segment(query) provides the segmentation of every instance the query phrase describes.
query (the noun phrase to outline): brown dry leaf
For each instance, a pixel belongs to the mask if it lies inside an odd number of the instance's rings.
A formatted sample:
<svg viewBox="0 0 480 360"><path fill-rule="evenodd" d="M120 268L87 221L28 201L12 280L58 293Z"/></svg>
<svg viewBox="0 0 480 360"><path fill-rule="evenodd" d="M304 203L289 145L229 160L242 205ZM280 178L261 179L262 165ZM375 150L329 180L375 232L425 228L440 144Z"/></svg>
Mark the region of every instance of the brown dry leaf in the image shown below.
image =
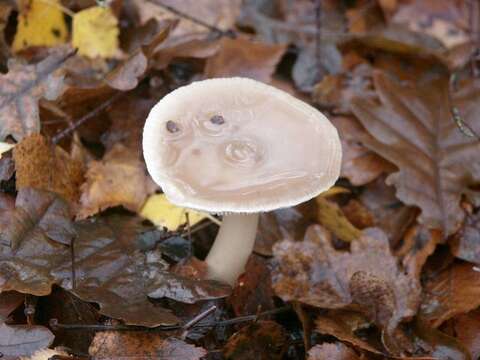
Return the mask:
<svg viewBox="0 0 480 360"><path fill-rule="evenodd" d="M390 21L397 24L405 24L411 31L427 34L439 40L445 47L450 48L469 41L467 28L469 27L468 22L468 17L467 2L463 1L439 0L415 0L407 2L400 7Z"/></svg>
<svg viewBox="0 0 480 360"><path fill-rule="evenodd" d="M272 256L272 246L278 241L287 238L291 238L297 240L303 239L306 230L308 226L315 222L314 220L306 216L313 213L313 207L308 204L303 204L299 206L282 209L260 214L259 224L257 232L254 250L255 252L265 256Z"/></svg>
<svg viewBox="0 0 480 360"><path fill-rule="evenodd" d="M395 185L397 189L397 197L406 204L418 206L423 210L419 220L427 226L441 228L445 236L455 231L465 216L459 204L461 195L471 181L480 180L479 159L480 144L475 138L467 137L460 131L452 118L448 98L448 80L446 76L433 76L419 81L415 86L402 84L384 73L376 72L374 76L375 87L381 103L365 98L356 98L352 105L352 109L363 125L376 139L364 140L364 144L398 166L399 171L387 177L387 183ZM478 101L479 93L474 83L459 92L456 102L466 122L475 128L478 122L474 122Z"/></svg>
<svg viewBox="0 0 480 360"><path fill-rule="evenodd" d="M272 321L259 321L244 327L239 331L230 337L223 350L223 354L226 360L249 360L253 359L268 360L280 360L285 352L286 348L287 338L285 331L282 326Z"/></svg>
<svg viewBox="0 0 480 360"><path fill-rule="evenodd" d="M404 242L401 248L396 251L396 256L403 256L402 262L405 269L407 269L409 274L411 274L420 281L421 269L426 262L428 257L435 251L437 244L444 242L440 231L435 229L428 229L421 225L416 225L408 230L404 238Z"/></svg>
<svg viewBox="0 0 480 360"><path fill-rule="evenodd" d="M317 219L320 224L333 233L340 239L346 242L350 242L360 237L361 231L352 225L345 216L340 208L334 203L326 199L321 195L316 198L316 202L318 206Z"/></svg>
<svg viewBox="0 0 480 360"><path fill-rule="evenodd" d="M49 143L46 138L39 134L32 134L21 141L13 150L13 157L15 162L16 176L16 186L18 190L29 187L37 189L55 192L72 203L76 203L79 198L79 188L83 181L83 168L82 164L71 157L60 147Z"/></svg>
<svg viewBox="0 0 480 360"><path fill-rule="evenodd" d="M480 265L480 213L468 216L464 226L455 234L450 242L451 252L457 257L475 264Z"/></svg>
<svg viewBox="0 0 480 360"><path fill-rule="evenodd" d="M415 315L420 301L420 286L417 280L398 266L397 260L391 253L388 240L381 230L375 228L364 230L359 238L351 242L350 252L337 251L332 247L329 234L320 226L314 225L308 229L303 242L283 241L273 247L277 266L272 275L273 287L276 293L285 301L298 301L317 307L335 309L349 307L353 304L381 329L384 338L393 336L399 324Z"/></svg>
<svg viewBox="0 0 480 360"><path fill-rule="evenodd" d="M89 354L96 359L111 360L115 360L120 358L143 359L176 360L199 360L208 353L204 349L187 343L182 340L156 333L126 332L111 332L98 332L92 342L89 349Z"/></svg>
<svg viewBox="0 0 480 360"><path fill-rule="evenodd" d="M72 55L72 52L64 48L56 48L52 54L39 63L32 65L24 65L18 62L9 62L9 73L0 76L0 141L3 141L7 136L11 135L17 142L26 136L40 131L40 126L38 102L40 98L44 98L48 100L54 100L60 95L64 87L62 70L61 68L66 59Z"/></svg>
<svg viewBox="0 0 480 360"><path fill-rule="evenodd" d="M25 295L21 293L14 291L6 291L0 293L0 323L3 323L14 310L19 307L23 303L25 299Z"/></svg>
<svg viewBox="0 0 480 360"><path fill-rule="evenodd" d="M208 59L205 68L205 75L207 78L239 76L252 78L267 83L271 81L271 77L274 72L277 65L286 50L286 45L272 45L260 42L256 42L243 38L232 39L225 37L220 40L220 49L216 54Z"/></svg>
<svg viewBox="0 0 480 360"><path fill-rule="evenodd" d="M157 33L152 39L149 39L148 43L141 44L141 46L137 49L124 61L105 77L106 83L112 88L123 91L131 90L137 87L139 81L146 71L149 65L150 59L153 55L155 50L168 36L174 24L171 22L167 22Z"/></svg>
<svg viewBox="0 0 480 360"><path fill-rule="evenodd" d="M80 209L77 214L77 219L83 219L95 214L107 208L121 205L130 210L136 212L140 210L148 195L154 192L155 187L150 179L146 174L145 165L134 152L119 143L112 147L105 155L101 161L93 161L89 164L85 175L86 181L81 187Z"/></svg>
<svg viewBox="0 0 480 360"><path fill-rule="evenodd" d="M386 186L383 176L365 186L365 190L360 194L359 199L364 206L374 215L375 221L375 226L381 228L388 236L392 248L396 248L398 244L403 238L405 232L412 224L415 220L418 212L415 208L406 206L396 198L394 186Z"/></svg>
<svg viewBox="0 0 480 360"><path fill-rule="evenodd" d="M356 352L339 341L334 343L325 343L320 345L316 345L308 351L308 360L360 360L361 358L355 353Z"/></svg>
<svg viewBox="0 0 480 360"><path fill-rule="evenodd" d="M343 116L333 118L332 121L335 125L339 133L342 145L342 165L341 176L348 178L353 185L358 186L364 185L374 180L383 173L392 172L395 168L387 161L367 148L363 144L362 139L369 138L370 136L363 127L361 127L357 120L352 117Z"/></svg>
<svg viewBox="0 0 480 360"><path fill-rule="evenodd" d="M9 357L29 356L38 350L45 348L52 344L54 336L48 328L42 326L12 325L0 324L0 352L2 356Z"/></svg>
<svg viewBox="0 0 480 360"><path fill-rule="evenodd" d="M477 309L468 313L457 316L454 320L454 326L457 340L465 346L469 351L472 359L478 359L480 356L480 309Z"/></svg>
<svg viewBox="0 0 480 360"><path fill-rule="evenodd" d="M2 2L0 5L0 72L6 72L7 68L6 66L10 53L9 47L5 40L4 33L5 28L7 25L8 19L12 9L12 5L6 2Z"/></svg>
<svg viewBox="0 0 480 360"><path fill-rule="evenodd" d="M480 306L480 272L476 271L471 263L455 263L447 269L443 271L435 278L427 280L424 287L424 297L418 315L420 319L435 328L439 326L445 321L455 316L472 310Z"/></svg>
<svg viewBox="0 0 480 360"><path fill-rule="evenodd" d="M339 339L363 350L365 350L375 354L382 354L382 352L370 344L366 341L361 339L354 334L354 331L361 325L361 319L358 319L360 315L352 312L345 312L340 314L336 313L321 315L318 316L315 323L316 325L316 329L319 333L331 335Z"/></svg>
<svg viewBox="0 0 480 360"><path fill-rule="evenodd" d="M352 224L352 225L361 230L366 228L375 226L375 220L373 214L359 201L355 199L350 199L348 203L344 206L341 207L342 211L346 217Z"/></svg>
<svg viewBox="0 0 480 360"><path fill-rule="evenodd" d="M231 29L234 25L237 17L240 11L241 0L208 0L199 2L198 0L185 0L181 1L173 0L155 0L147 2L143 0L134 0L139 12L141 22L144 23L153 17L160 22L167 20L180 20L178 26L173 30L171 35L165 45L170 46L195 39L205 38L211 31L211 30L190 20L186 17L182 17L169 10L166 5L182 13L197 19L201 19L205 23L214 26L223 31Z"/></svg>

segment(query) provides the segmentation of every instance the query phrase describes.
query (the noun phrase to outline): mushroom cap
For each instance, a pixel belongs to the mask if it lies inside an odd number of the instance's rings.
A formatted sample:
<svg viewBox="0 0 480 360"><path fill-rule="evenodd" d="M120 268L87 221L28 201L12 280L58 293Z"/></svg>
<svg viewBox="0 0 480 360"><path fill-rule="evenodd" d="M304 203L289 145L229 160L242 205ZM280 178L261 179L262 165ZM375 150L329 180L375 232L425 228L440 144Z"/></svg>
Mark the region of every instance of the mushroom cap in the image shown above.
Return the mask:
<svg viewBox="0 0 480 360"><path fill-rule="evenodd" d="M337 131L325 116L313 107L278 89L251 79L237 78L219 78L200 81L179 88L162 98L151 110L146 121L143 134L143 151L148 170L155 182L159 184L170 201L179 206L216 213L249 213L267 211L296 205L312 198L331 187L339 177L341 164L341 145Z"/></svg>

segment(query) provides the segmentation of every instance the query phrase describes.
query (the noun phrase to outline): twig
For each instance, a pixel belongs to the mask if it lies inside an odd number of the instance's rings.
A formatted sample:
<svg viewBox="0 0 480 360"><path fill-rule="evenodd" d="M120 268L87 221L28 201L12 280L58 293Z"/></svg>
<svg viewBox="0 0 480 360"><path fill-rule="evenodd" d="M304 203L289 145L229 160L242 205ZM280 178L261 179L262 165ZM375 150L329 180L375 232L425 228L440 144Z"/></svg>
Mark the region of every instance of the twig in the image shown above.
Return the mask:
<svg viewBox="0 0 480 360"><path fill-rule="evenodd" d="M182 329L184 330L180 337L182 340L186 339L186 338L191 327L192 327L203 319L205 318L217 309L218 308L214 305L209 308L192 319L183 325Z"/></svg>
<svg viewBox="0 0 480 360"><path fill-rule="evenodd" d="M118 92L112 96L93 110L76 120L69 126L65 129L60 132L53 137L52 142L53 144L57 144L60 140L74 131L88 120L93 117L99 114L105 110L110 106L124 94L123 92Z"/></svg>
<svg viewBox="0 0 480 360"><path fill-rule="evenodd" d="M147 1L159 6L169 11L178 16L186 19L194 23L204 27L217 34L221 36L226 36L232 38L236 38L234 31L230 30L225 31L213 25L207 23L200 19L194 17L169 5L164 4L158 0L147 0Z"/></svg>
<svg viewBox="0 0 480 360"><path fill-rule="evenodd" d="M67 324L59 323L57 319L54 318L50 319L49 324L52 329L77 330L100 331L139 331L150 332L179 330L184 329L185 325L201 316L208 316L209 312L205 315L205 312L184 324L180 325L161 326L153 328L147 328L139 326L123 325L99 325L77 324ZM285 306L264 312L257 315L248 315L226 320L210 322L201 324L197 322L189 328L200 328L222 326L227 326L244 322L259 320L259 318L292 310L290 306ZM206 311L214 311L210 309Z"/></svg>
<svg viewBox="0 0 480 360"><path fill-rule="evenodd" d="M75 260L75 253L74 248L76 235L75 235L73 236L72 236L70 249L71 261L71 274L72 290L75 290L76 286L76 279Z"/></svg>

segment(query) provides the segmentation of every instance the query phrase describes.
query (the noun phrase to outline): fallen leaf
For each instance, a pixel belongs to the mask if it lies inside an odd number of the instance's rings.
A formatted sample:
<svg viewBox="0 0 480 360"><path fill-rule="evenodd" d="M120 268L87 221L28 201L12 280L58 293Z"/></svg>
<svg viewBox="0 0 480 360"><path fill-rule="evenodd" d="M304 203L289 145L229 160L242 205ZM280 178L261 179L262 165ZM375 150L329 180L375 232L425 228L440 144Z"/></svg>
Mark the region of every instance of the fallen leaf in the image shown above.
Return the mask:
<svg viewBox="0 0 480 360"><path fill-rule="evenodd" d="M25 300L25 295L15 291L6 291L0 293L0 323L4 323L10 314L22 304Z"/></svg>
<svg viewBox="0 0 480 360"><path fill-rule="evenodd" d="M208 352L204 349L187 343L179 339L156 333L126 332L127 333L108 331L110 332L98 332L92 342L89 349L89 354L96 359L112 360L126 357L130 358L141 359L178 360L199 360L204 357Z"/></svg>
<svg viewBox="0 0 480 360"><path fill-rule="evenodd" d="M325 343L320 345L316 345L308 351L308 360L357 360L362 359L354 351L339 341L334 343Z"/></svg>
<svg viewBox="0 0 480 360"><path fill-rule="evenodd" d="M318 206L317 218L319 223L332 232L340 239L346 242L350 242L360 237L361 231L352 225L345 216L340 208L335 203L331 202L321 195L316 197L316 202Z"/></svg>
<svg viewBox="0 0 480 360"><path fill-rule="evenodd" d="M233 28L241 6L241 0L212 0L200 2L193 0L184 0L180 2L175 0L155 0L150 2L146 2L142 0L134 0L139 12L141 23L144 23L153 18L160 22L167 20L180 20L179 24L174 30L165 45L169 47L196 39L204 39L212 30L189 19L189 16L197 19L201 19L205 23L215 27L223 31ZM188 15L180 17L179 13Z"/></svg>
<svg viewBox="0 0 480 360"><path fill-rule="evenodd" d="M351 107L363 125L376 138L364 141L366 145L399 167L399 171L388 176L387 183L395 185L397 189L397 197L406 204L420 207L423 211L418 220L427 226L441 228L445 236L455 232L465 215L459 205L461 194L468 185L468 179L476 180L480 179L477 154L480 150L480 145L475 138L466 137L457 127L451 116L449 105L448 80L445 76L435 76L418 83L415 87L403 85L384 73L376 72L374 78L375 87L380 99L380 103L364 98L356 98ZM476 123L472 121L478 92L475 87L470 87L460 92L456 98L458 106L467 123L474 127Z"/></svg>
<svg viewBox="0 0 480 360"><path fill-rule="evenodd" d="M480 265L480 218L478 213L473 215L468 216L464 225L453 237L453 239L449 242L453 255L461 259L475 264Z"/></svg>
<svg viewBox="0 0 480 360"><path fill-rule="evenodd" d="M181 225L186 223L186 216L187 212L190 226L194 225L206 218L206 215L194 210L188 210L177 206L169 202L164 194L153 194L146 201L140 212L140 215L149 220L156 225L160 227L163 226L170 230L176 230Z"/></svg>
<svg viewBox="0 0 480 360"><path fill-rule="evenodd" d="M153 55L155 50L167 37L174 25L171 23L167 23L148 43L144 44L137 49L124 61L105 77L106 83L112 88L123 91L131 90L137 87L139 80L147 70L150 60Z"/></svg>
<svg viewBox="0 0 480 360"><path fill-rule="evenodd" d="M341 117L334 117L332 121L339 132L340 138L342 145L342 163L341 176L349 179L354 186L359 186L364 185L374 180L383 173L391 172L395 169L390 163L364 146L362 140L370 136L362 126L352 117L343 116Z"/></svg>
<svg viewBox="0 0 480 360"><path fill-rule="evenodd" d="M317 332L330 335L361 349L376 354L382 354L383 352L354 334L354 331L357 330L357 323L359 315L352 312L346 312L342 314L331 314L319 315L316 319L315 323Z"/></svg>
<svg viewBox="0 0 480 360"><path fill-rule="evenodd" d="M46 327L40 326L16 325L12 325L0 324L0 353L4 356L27 356L31 355L38 350L45 348L52 344L54 339L54 335Z"/></svg>
<svg viewBox="0 0 480 360"><path fill-rule="evenodd" d="M287 48L283 45L272 45L260 42L256 42L243 38L232 39L225 37L220 40L220 47L217 53L208 59L205 68L205 75L207 78L240 76L252 78L266 83L270 82L276 67Z"/></svg>
<svg viewBox="0 0 480 360"><path fill-rule="evenodd" d="M52 349L43 349L36 351L31 355L32 356L27 358L25 357L21 357L20 360L48 360L54 357L55 356L61 356L61 358L66 360L70 358L66 352L64 352Z"/></svg>
<svg viewBox="0 0 480 360"><path fill-rule="evenodd" d="M9 16L12 10L12 4L3 1L0 5L0 72L3 73L7 71L7 62L10 55L10 50L5 38L4 30L7 25Z"/></svg>
<svg viewBox="0 0 480 360"><path fill-rule="evenodd" d="M472 310L480 306L480 272L476 271L471 263L455 263L447 269L443 271L435 278L427 280L424 286L424 296L419 311L418 317L424 322L435 328L439 326L445 321L455 316Z"/></svg>
<svg viewBox="0 0 480 360"><path fill-rule="evenodd" d="M119 34L118 21L112 11L109 7L95 6L77 12L73 17L72 24L72 45L77 48L79 54L91 58L110 58L118 56L119 52L119 43L118 38Z"/></svg>
<svg viewBox="0 0 480 360"><path fill-rule="evenodd" d="M465 30L468 26L467 8L465 2L454 2L447 0L415 0L400 7L390 21L399 24L405 24L409 29L413 31L427 34L439 40L447 49L469 41L468 34Z"/></svg>
<svg viewBox="0 0 480 360"><path fill-rule="evenodd" d="M140 211L149 193L153 192L155 188L149 177L147 177L144 163L139 159L137 155L121 144L116 144L113 148L108 151L100 161L93 161L89 164L85 175L86 181L81 187L80 207L77 214L77 219L83 219L88 217L108 208L121 205L130 210L135 212Z"/></svg>
<svg viewBox="0 0 480 360"><path fill-rule="evenodd" d="M262 359L281 360L286 349L286 333L282 326L272 321L259 321L246 326L230 337L223 350L224 357L228 360L239 360Z"/></svg>
<svg viewBox="0 0 480 360"><path fill-rule="evenodd" d="M0 211L0 243L5 247L10 247L13 253L22 243L30 241L34 238L50 239L59 243L69 245L75 235L74 229L70 220L71 216L68 204L63 200L57 197L53 193L37 190L30 188L24 188L18 192L15 204L15 209L3 210Z"/></svg>
<svg viewBox="0 0 480 360"><path fill-rule="evenodd" d="M79 187L83 181L83 167L81 163L73 159L68 153L58 146L49 143L46 138L39 134L34 134L26 137L16 146L13 152L13 157L15 162L16 176L16 186L18 190L25 188L32 188L55 192L75 205L79 198Z"/></svg>
<svg viewBox="0 0 480 360"><path fill-rule="evenodd" d="M355 199L350 199L346 205L341 208L342 212L352 225L361 230L366 228L375 226L375 220L373 214L359 201Z"/></svg>
<svg viewBox="0 0 480 360"><path fill-rule="evenodd" d="M18 18L17 30L12 45L13 51L17 52L32 46L42 46L51 47L67 42L68 30L59 0L19 0L19 6L20 12Z"/></svg>
<svg viewBox="0 0 480 360"><path fill-rule="evenodd" d="M168 265L162 261L159 254L150 253L150 255L139 252L136 248L136 238L144 229L141 224L141 218L126 216L113 216L107 218L90 221L86 220L76 223L75 227L77 234L74 244L75 258L75 288L72 289L72 266L70 256L64 256L61 263L49 269L50 273L58 284L85 301L98 303L100 307L99 312L116 319L121 319L127 324L151 327L176 324L178 320L170 311L154 304L148 300L147 294L157 288L149 285L158 277L162 279Z"/></svg>
<svg viewBox="0 0 480 360"><path fill-rule="evenodd" d="M7 152L12 149L15 145L15 144L8 143L4 142L0 142L0 160L1 158L3 153Z"/></svg>
<svg viewBox="0 0 480 360"><path fill-rule="evenodd" d="M274 247L274 254L276 267L272 274L273 290L285 301L299 301L315 307L334 309L344 308L354 304L373 322L382 330L383 338L392 336L401 322L415 316L420 300L420 289L418 281L398 266L396 258L392 256L387 238L381 230L375 228L364 230L359 237L351 242L350 252L337 251L332 247L329 233L316 224L308 229L303 242L295 242L288 240L277 243Z"/></svg>
<svg viewBox="0 0 480 360"><path fill-rule="evenodd" d="M257 312L260 307L262 311L270 310L275 308L273 300L274 296L272 287L270 270L266 260L259 256L252 254L249 259L245 267L245 272L239 278L228 300L236 316L240 316L253 314Z"/></svg>
<svg viewBox="0 0 480 360"><path fill-rule="evenodd" d="M472 359L478 359L480 355L480 310L476 310L472 311L465 314L461 314L454 319L454 326L457 340L466 347L469 351Z"/></svg>
<svg viewBox="0 0 480 360"><path fill-rule="evenodd" d="M299 205L301 206L280 209L260 214L259 222L254 249L255 252L265 256L272 256L272 246L278 241L288 238L299 240L303 239L307 227L313 223L314 219L308 218L305 213L311 214L311 207L306 204Z"/></svg>
<svg viewBox="0 0 480 360"><path fill-rule="evenodd" d="M52 54L39 63L32 65L23 65L17 62L9 62L9 73L0 76L0 141L4 141L7 136L11 135L15 140L19 141L26 136L40 131L40 125L38 104L38 100L42 97L49 100L55 100L63 90L63 76L61 67L64 62L72 53L62 48L57 48Z"/></svg>

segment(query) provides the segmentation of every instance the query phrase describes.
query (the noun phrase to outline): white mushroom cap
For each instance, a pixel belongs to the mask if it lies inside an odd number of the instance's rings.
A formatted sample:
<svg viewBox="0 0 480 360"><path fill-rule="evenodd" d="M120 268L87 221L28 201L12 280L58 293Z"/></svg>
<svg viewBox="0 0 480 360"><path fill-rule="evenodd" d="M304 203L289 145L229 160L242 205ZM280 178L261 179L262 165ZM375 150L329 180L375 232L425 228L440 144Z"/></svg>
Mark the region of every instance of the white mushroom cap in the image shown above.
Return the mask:
<svg viewBox="0 0 480 360"><path fill-rule="evenodd" d="M295 205L308 200L331 187L339 176L341 164L341 147L337 131L325 116L313 107L276 88L254 80L245 78L219 78L195 82L172 92L160 100L152 109L146 121L143 136L144 157L151 177L161 186L170 201L179 206L217 213L249 213L266 211Z"/></svg>

